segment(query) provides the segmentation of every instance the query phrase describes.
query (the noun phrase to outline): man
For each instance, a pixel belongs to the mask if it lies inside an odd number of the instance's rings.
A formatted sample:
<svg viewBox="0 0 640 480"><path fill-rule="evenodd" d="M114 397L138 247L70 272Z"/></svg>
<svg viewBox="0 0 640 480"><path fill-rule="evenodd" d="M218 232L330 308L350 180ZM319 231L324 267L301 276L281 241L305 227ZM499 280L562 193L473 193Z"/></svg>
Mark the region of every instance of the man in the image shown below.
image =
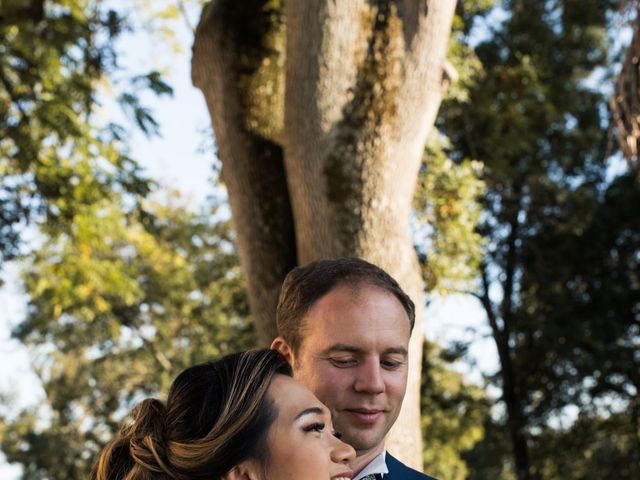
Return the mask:
<svg viewBox="0 0 640 480"><path fill-rule="evenodd" d="M378 267L362 260L342 258L315 262L293 269L284 280L277 309L277 323L279 335L271 346L281 352L293 366L294 377L306 385L331 410L334 426L356 450L357 458L351 465L355 472L354 480L381 478L388 480L406 480L431 478L407 467L387 453L384 447L384 438L398 416L406 389L409 339L415 318L414 304L391 276Z"/></svg>

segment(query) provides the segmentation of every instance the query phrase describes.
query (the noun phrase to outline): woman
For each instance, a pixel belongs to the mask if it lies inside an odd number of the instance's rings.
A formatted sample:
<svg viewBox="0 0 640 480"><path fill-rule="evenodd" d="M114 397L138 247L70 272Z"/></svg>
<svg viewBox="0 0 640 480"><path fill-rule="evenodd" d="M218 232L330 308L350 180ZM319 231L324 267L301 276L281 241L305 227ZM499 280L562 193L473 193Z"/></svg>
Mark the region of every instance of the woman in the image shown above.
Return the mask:
<svg viewBox="0 0 640 480"><path fill-rule="evenodd" d="M291 368L279 354L272 350L257 350L229 355L217 361L204 363L187 369L178 376L171 386L166 404L154 399L146 399L133 410L133 419L103 451L91 475L92 480L197 480L268 480L306 479L313 480L339 480L352 478L347 462L355 458L355 451L335 436L327 408L307 389L291 378Z"/></svg>

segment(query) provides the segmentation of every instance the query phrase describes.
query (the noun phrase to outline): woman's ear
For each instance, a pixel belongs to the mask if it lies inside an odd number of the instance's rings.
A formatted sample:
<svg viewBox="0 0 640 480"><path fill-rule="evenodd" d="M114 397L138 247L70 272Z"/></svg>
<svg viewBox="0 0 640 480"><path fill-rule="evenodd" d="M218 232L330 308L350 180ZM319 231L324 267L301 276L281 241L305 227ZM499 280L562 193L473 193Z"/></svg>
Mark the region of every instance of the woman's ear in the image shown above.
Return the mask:
<svg viewBox="0 0 640 480"><path fill-rule="evenodd" d="M247 460L234 467L228 472L222 476L222 480L260 480L260 476L258 474L259 470L257 462L253 460Z"/></svg>

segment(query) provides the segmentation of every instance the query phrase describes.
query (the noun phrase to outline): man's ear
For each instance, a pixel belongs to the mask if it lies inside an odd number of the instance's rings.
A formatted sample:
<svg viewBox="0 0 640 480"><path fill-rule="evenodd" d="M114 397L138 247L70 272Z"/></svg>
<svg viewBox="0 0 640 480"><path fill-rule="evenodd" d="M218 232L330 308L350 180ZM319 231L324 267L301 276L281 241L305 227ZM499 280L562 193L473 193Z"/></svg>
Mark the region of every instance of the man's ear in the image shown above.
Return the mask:
<svg viewBox="0 0 640 480"><path fill-rule="evenodd" d="M271 349L277 350L287 361L292 366L294 358L292 349L288 343L282 336L277 336L273 341L271 345Z"/></svg>
<svg viewBox="0 0 640 480"><path fill-rule="evenodd" d="M256 461L251 460L247 460L234 467L228 472L222 476L222 480L259 480L258 470Z"/></svg>

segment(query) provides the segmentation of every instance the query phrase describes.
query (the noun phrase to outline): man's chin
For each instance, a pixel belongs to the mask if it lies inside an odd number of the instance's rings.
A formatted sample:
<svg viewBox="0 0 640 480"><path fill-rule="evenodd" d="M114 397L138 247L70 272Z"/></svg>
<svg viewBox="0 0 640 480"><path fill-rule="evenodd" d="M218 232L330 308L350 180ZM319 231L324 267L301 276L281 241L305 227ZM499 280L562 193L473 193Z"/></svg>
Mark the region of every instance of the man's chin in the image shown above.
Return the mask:
<svg viewBox="0 0 640 480"><path fill-rule="evenodd" d="M342 440L352 446L356 450L358 457L373 450L381 448L385 438L378 435L371 435L369 436L360 434L352 435L344 434Z"/></svg>

